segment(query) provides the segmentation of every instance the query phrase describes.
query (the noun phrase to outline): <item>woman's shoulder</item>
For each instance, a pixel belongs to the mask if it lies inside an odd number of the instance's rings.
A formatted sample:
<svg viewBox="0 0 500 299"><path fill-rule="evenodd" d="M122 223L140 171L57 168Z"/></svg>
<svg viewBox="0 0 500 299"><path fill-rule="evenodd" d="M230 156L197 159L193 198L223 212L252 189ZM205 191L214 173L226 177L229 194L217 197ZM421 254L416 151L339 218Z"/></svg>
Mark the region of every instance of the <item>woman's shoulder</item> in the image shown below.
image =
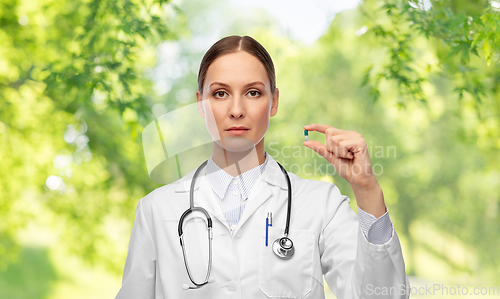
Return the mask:
<svg viewBox="0 0 500 299"><path fill-rule="evenodd" d="M193 172L190 172L181 178L171 183L156 188L146 195L140 200L144 205L153 207L162 204L171 204L178 200L178 196L175 194L179 194L185 190L185 186L187 181L192 177Z"/></svg>
<svg viewBox="0 0 500 299"><path fill-rule="evenodd" d="M169 199L173 197L172 195L175 193L175 190L179 183L180 179L176 181L156 188L143 197L140 201L145 205L152 205L158 202L159 201L164 201Z"/></svg>

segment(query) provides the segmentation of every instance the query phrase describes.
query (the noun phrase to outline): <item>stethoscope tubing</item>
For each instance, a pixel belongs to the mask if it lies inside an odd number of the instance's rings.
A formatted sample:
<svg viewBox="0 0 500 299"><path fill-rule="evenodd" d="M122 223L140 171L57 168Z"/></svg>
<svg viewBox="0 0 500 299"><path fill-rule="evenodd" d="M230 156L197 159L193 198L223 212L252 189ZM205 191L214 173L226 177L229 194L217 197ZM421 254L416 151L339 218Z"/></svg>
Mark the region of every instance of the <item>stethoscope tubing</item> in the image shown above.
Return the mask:
<svg viewBox="0 0 500 299"><path fill-rule="evenodd" d="M292 192L291 188L291 184L290 179L287 173L287 172L281 164L277 162L277 163L282 171L285 175L287 182L288 192L288 196L287 215L285 229L284 233L285 237L287 237L289 233L290 218L291 212Z"/></svg>
<svg viewBox="0 0 500 299"><path fill-rule="evenodd" d="M212 220L208 212L203 207L194 207L194 190L195 182L202 168L207 164L208 160L206 160L198 167L193 176L190 188L190 206L181 216L179 220L178 229L179 238L182 249L183 257L186 268L189 278L196 287L190 287L187 289L196 289L201 287L208 283L210 278L212 263L212 241L213 237L212 226ZM209 242L209 260L206 278L203 283L196 283L193 278L189 267L186 255L183 237L183 231L182 227L186 217L193 212L201 212L207 217L207 226ZM288 238L290 221L292 196L291 182L287 172L281 164L277 162L287 181L288 190L287 215L284 233L284 237L278 239L273 243L280 244L280 248L273 249L278 257L285 259L290 259L294 251L293 246L293 242ZM284 253L283 248L284 241L288 241L291 245L291 252L288 256Z"/></svg>
<svg viewBox="0 0 500 299"><path fill-rule="evenodd" d="M180 242L183 254L184 261L189 278L196 287L189 287L189 289L194 289L199 288L208 283L210 278L212 263L212 241L213 237L212 228L212 222L211 218L209 214L204 208L200 207L194 207L194 186L195 180L203 167L207 164L208 159L199 166L194 175L190 188L190 206L181 216L179 221L178 230ZM185 218L190 214L197 211L202 213L206 216L207 220L207 226L209 242L209 261L208 266L207 273L204 283L199 283L195 282L192 276L187 260L184 243L183 236L183 231L182 226Z"/></svg>

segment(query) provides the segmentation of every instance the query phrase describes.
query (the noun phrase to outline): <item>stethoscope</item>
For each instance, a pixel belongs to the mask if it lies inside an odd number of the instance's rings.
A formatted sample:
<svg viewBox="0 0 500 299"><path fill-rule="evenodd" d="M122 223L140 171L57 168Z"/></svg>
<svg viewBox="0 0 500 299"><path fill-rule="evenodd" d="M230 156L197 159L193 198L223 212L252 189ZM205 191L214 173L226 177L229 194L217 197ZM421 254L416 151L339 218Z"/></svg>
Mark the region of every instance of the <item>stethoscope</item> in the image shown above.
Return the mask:
<svg viewBox="0 0 500 299"><path fill-rule="evenodd" d="M194 190L195 182L201 169L207 164L208 160L207 160L201 164L195 172L190 188L190 206L182 215L179 221L178 230L183 256L185 266L190 280L196 286L192 287L183 284L183 289L187 290L200 288L210 282L214 281L214 279L210 278L212 263L212 241L213 237L212 226L212 221L208 212L203 207L194 207ZM193 278L187 261L183 237L183 232L182 228L185 217L195 211L203 212L207 220L207 225L209 244L209 260L207 272L204 282L200 283L195 282ZM292 240L288 237L290 220L292 195L291 184L290 179L286 171L281 164L278 163L279 167L286 177L288 188L288 200L286 224L283 237L277 239L273 242L272 249L276 256L284 260L290 259L294 254L294 246Z"/></svg>

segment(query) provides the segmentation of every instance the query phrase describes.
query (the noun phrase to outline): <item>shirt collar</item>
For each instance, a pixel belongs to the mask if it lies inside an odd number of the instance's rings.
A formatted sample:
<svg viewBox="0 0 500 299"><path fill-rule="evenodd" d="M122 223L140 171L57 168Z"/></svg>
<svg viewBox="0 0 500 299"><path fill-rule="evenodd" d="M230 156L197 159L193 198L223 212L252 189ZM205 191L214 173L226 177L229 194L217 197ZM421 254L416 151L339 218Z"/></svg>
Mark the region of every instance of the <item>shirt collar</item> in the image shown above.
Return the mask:
<svg viewBox="0 0 500 299"><path fill-rule="evenodd" d="M264 152L265 156L265 160L263 164L257 166L235 177L229 174L218 166L213 160L211 155L208 161L206 171L207 175L206 176L210 185L211 185L213 191L218 195L220 199L224 199L227 190L229 185L234 179L239 180L237 185L240 190L242 194L242 199L245 200L247 199L251 189L259 176L264 172L266 165L269 159L269 156L265 150Z"/></svg>

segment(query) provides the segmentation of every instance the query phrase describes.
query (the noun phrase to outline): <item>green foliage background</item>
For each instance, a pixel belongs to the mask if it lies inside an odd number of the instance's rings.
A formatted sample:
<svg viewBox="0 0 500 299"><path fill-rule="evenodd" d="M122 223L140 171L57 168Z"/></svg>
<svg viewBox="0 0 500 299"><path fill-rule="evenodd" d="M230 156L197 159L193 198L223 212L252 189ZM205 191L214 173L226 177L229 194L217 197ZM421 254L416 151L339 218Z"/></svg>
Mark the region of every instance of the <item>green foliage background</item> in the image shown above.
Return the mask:
<svg viewBox="0 0 500 299"><path fill-rule="evenodd" d="M311 123L322 123L361 133L368 144L373 163L378 165L379 177L391 217L402 240L407 271L412 276L497 286L500 273L499 247L500 163L500 83L500 11L487 1L431 1L432 7L426 7L421 2L366 0L355 9L337 14L327 32L312 45L305 45L286 34L273 17L261 10L234 11L227 2L186 1L181 2L125 0L107 1L0 0L0 220L0 298L94 298L117 295L127 250L128 240L138 200L159 185L149 180L142 151L141 132L155 117L151 108L158 104L170 111L195 101L197 67L206 48L194 45L211 43L223 36L233 34L253 36L267 48L274 60L280 92L280 107L267 133L266 150L280 162L290 165L322 164L325 175L317 172L314 178L334 181L344 193L354 198L348 184L336 175L328 177L326 161L302 147L302 126ZM168 93L158 92L153 77L166 66L159 63L160 48L177 49L178 68L170 69ZM50 190L45 182L52 175L62 178L64 183L60 190ZM297 166L288 170L307 177ZM319 135L311 134L310 138L325 142ZM85 288L92 283L94 294Z"/></svg>

